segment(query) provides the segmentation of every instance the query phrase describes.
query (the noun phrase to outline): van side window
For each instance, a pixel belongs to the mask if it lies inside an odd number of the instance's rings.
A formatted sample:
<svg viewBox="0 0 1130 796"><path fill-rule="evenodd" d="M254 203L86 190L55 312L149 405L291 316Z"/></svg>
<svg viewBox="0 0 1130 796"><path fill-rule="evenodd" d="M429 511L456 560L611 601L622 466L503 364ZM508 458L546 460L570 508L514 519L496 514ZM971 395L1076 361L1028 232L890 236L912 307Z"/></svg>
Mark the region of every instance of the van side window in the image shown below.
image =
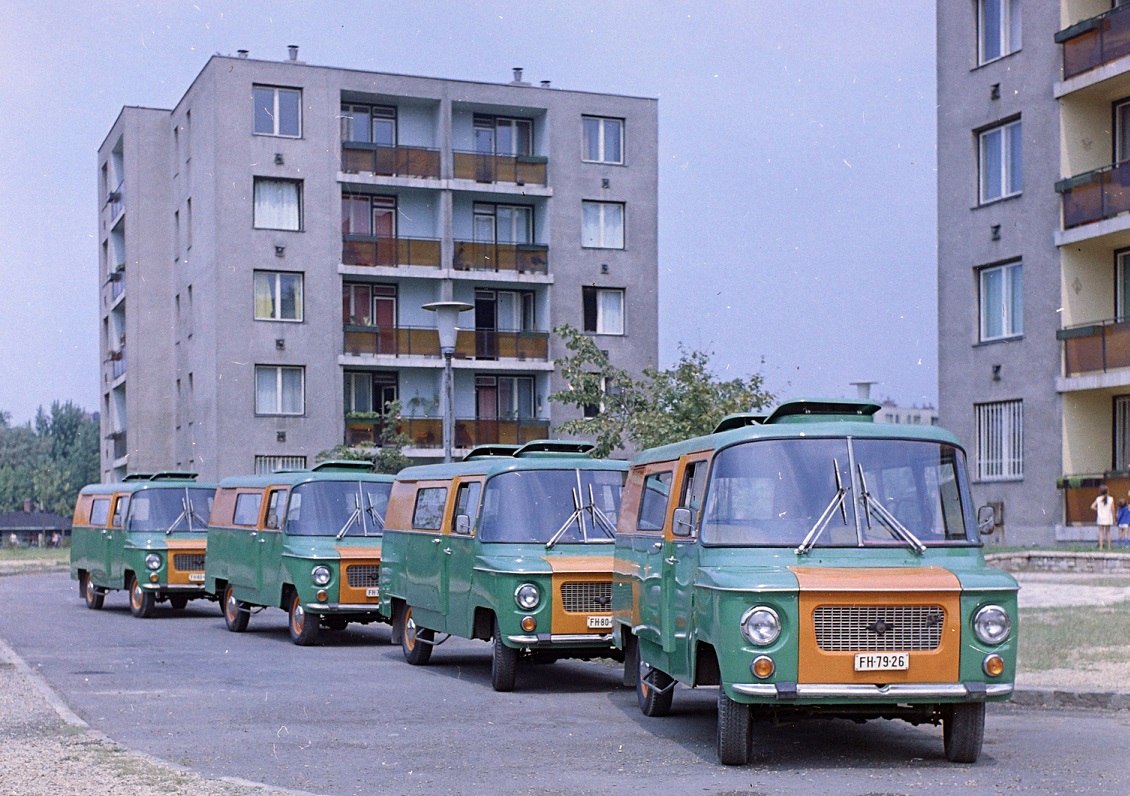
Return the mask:
<svg viewBox="0 0 1130 796"><path fill-rule="evenodd" d="M92 526L104 526L109 516L110 498L103 499L95 499L92 504L90 511L89 524Z"/></svg>
<svg viewBox="0 0 1130 796"><path fill-rule="evenodd" d="M452 530L454 530L455 517L467 514L473 527L482 486L480 482L468 482L460 485L457 491L455 506L452 521Z"/></svg>
<svg viewBox="0 0 1130 796"><path fill-rule="evenodd" d="M685 467L679 506L691 509L692 517L697 517L702 505L702 499L705 486L708 461L698 461L696 462L688 462Z"/></svg>
<svg viewBox="0 0 1130 796"><path fill-rule="evenodd" d="M646 531L662 531L663 527L673 474L671 470L648 474L644 480L637 523L637 530Z"/></svg>
<svg viewBox="0 0 1130 796"><path fill-rule="evenodd" d="M431 487L418 490L412 520L412 528L422 530L440 530L447 493L447 487Z"/></svg>
<svg viewBox="0 0 1130 796"><path fill-rule="evenodd" d="M128 496L123 495L116 498L111 526L115 528L122 528L125 514L128 503Z"/></svg>
<svg viewBox="0 0 1130 796"><path fill-rule="evenodd" d="M281 527L282 509L285 502L286 493L286 489L275 489L270 491L268 498L268 507L265 527L268 529L278 529Z"/></svg>
<svg viewBox="0 0 1130 796"><path fill-rule="evenodd" d="M262 501L262 493L239 493L236 498L235 509L233 521L233 525L248 526L253 527L257 525Z"/></svg>

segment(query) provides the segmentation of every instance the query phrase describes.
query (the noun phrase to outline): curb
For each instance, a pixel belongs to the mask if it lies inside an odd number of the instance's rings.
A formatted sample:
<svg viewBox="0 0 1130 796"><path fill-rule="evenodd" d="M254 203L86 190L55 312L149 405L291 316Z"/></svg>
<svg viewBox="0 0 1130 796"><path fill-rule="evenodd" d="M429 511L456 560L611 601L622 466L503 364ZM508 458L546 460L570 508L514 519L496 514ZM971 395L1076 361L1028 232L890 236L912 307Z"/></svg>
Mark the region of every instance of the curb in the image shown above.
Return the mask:
<svg viewBox="0 0 1130 796"><path fill-rule="evenodd" d="M1022 707L1043 708L1061 708L1098 709L1114 711L1130 709L1130 693L1121 692L1083 691L1067 689L1037 688L1017 688L1008 703Z"/></svg>

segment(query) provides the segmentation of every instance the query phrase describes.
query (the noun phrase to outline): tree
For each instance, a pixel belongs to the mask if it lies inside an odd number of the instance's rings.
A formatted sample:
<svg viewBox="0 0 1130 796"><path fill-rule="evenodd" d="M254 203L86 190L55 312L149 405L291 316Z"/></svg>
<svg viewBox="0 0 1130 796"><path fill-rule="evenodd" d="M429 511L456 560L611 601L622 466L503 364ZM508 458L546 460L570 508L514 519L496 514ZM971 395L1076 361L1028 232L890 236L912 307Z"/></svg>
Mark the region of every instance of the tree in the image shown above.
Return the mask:
<svg viewBox="0 0 1130 796"><path fill-rule="evenodd" d="M40 407L34 422L12 427L8 412L0 412L0 511L13 511L22 508L25 500L30 500L34 506L65 516L71 514L78 492L85 484L97 482L100 476L98 420L70 401L62 403L52 402L49 412Z"/></svg>
<svg viewBox="0 0 1130 796"><path fill-rule="evenodd" d="M397 400L386 404L383 412L364 413L366 419L371 419L379 422L379 439L377 445L338 445L318 453L315 458L316 462L331 460L369 461L373 463L375 473L395 474L412 463L410 459L403 454L403 449L411 444L411 439L399 429L400 404ZM354 413L355 417L361 413Z"/></svg>
<svg viewBox="0 0 1130 796"><path fill-rule="evenodd" d="M761 374L721 381L710 372L710 354L680 347L680 359L672 369L645 368L641 379L635 379L625 370L615 366L587 335L568 325L555 328L553 332L563 339L570 355L554 361L569 387L549 396L549 400L583 409L585 417L567 421L558 428L565 433L592 438L596 445L594 456L608 456L614 449L630 446L644 449L710 433L721 419L730 414L760 410L775 399L765 388Z"/></svg>

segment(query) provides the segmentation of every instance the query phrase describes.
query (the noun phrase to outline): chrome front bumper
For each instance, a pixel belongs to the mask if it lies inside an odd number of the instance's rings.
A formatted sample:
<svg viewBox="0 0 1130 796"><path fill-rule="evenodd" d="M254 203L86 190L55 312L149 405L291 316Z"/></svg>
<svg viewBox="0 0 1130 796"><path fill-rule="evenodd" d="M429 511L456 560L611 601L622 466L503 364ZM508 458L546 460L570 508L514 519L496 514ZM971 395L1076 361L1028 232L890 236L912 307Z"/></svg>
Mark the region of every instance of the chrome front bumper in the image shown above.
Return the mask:
<svg viewBox="0 0 1130 796"><path fill-rule="evenodd" d="M319 614L352 613L379 613L379 605L375 603L371 604L335 604L316 602L305 604L304 608L307 612Z"/></svg>
<svg viewBox="0 0 1130 796"><path fill-rule="evenodd" d="M919 701L937 699L971 701L979 701L989 698L1009 696L1013 693L1014 685L1010 683L995 684L971 683L924 683L877 685L867 684L755 684L739 683L732 686L734 692L741 695L776 701L792 701L798 699L838 699L863 702L880 700Z"/></svg>
<svg viewBox="0 0 1130 796"><path fill-rule="evenodd" d="M506 637L511 644L536 648L543 648L553 646L613 646L611 631L606 634L546 634L512 635Z"/></svg>

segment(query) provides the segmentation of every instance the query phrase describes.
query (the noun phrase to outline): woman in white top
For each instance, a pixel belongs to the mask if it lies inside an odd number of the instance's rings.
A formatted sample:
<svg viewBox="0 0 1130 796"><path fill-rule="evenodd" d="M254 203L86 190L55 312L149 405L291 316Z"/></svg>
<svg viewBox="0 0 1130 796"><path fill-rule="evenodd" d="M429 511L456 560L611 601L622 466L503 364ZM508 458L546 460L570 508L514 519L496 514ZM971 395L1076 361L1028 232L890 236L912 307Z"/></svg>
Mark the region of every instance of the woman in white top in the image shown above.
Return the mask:
<svg viewBox="0 0 1130 796"><path fill-rule="evenodd" d="M1108 487L1104 485L1099 488L1099 494L1090 507L1096 511L1098 530L1098 547L1110 549L1110 535L1111 527L1114 523L1114 501L1109 495Z"/></svg>

